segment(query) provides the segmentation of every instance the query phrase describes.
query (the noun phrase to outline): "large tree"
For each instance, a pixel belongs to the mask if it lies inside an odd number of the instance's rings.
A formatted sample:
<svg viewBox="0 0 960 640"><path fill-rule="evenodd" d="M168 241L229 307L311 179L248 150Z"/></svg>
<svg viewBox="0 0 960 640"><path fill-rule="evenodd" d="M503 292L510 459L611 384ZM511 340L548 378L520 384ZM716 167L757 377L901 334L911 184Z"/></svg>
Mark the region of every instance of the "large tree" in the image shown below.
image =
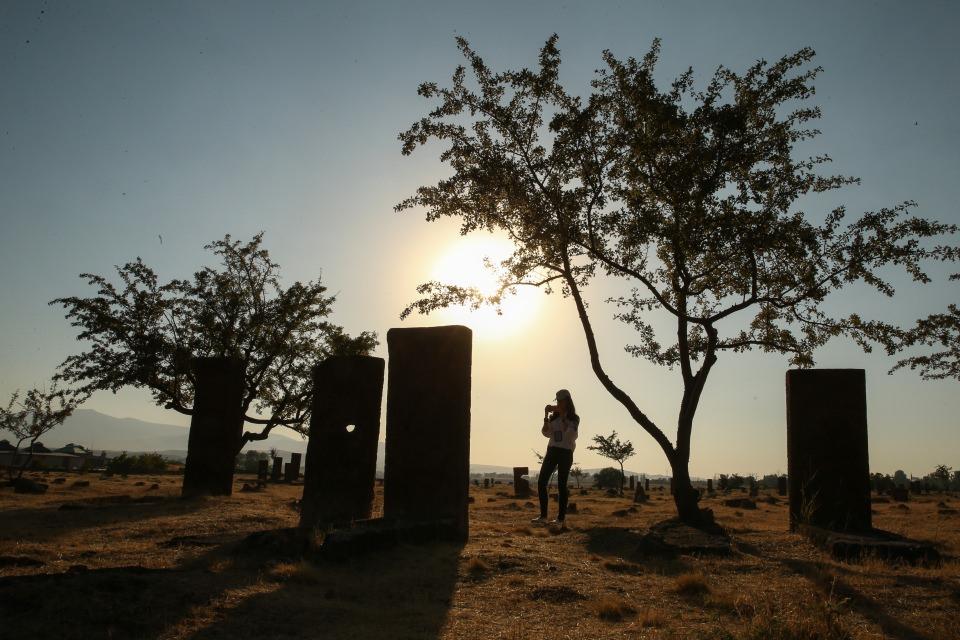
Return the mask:
<svg viewBox="0 0 960 640"><path fill-rule="evenodd" d="M541 49L538 68L494 73L462 37L456 41L470 68L457 67L448 88L428 81L419 87L419 94L439 104L400 136L404 155L434 139L447 144L440 155L452 174L396 205L397 210L424 207L427 219L459 218L463 235L476 230L507 233L516 251L500 264L500 292L488 297L477 290L432 281L418 286L419 297L401 316L454 304L495 304L520 286L554 287L573 300L588 348L591 366L601 384L660 446L672 467L678 515L693 524L703 519L688 471L693 420L708 378L721 353L756 349L788 355L795 366L812 366L814 350L836 336L850 337L866 350L879 343L892 352L902 337L902 329L885 322L832 312L827 296L856 285L892 296L891 267L903 268L916 282L929 281L922 268L926 259L956 259L956 249L930 242L956 228L916 217L909 202L849 219L843 206L816 217L794 206L803 195L825 192L856 182L852 177L819 175L827 155L795 159L795 145L817 136L809 123L820 116L819 108L808 104L819 68L808 68L815 53L806 47L771 64L761 59L741 74L720 66L702 89L696 89L690 69L661 91L654 79L660 41L641 59L620 60L606 51L587 98L567 93L558 80L560 56L555 35ZM598 275L623 283L617 316L636 331L637 343L626 347L630 354L679 371L683 389L673 441L605 369L583 292ZM657 312L670 318L675 329L664 343L653 327Z"/></svg>
<svg viewBox="0 0 960 640"><path fill-rule="evenodd" d="M280 425L305 433L312 400L311 366L331 355L365 354L377 345L377 334L367 331L354 338L327 320L336 297L326 295L326 288L318 280L282 286L279 266L262 246L262 233L245 243L228 236L204 246L219 258L220 266L200 268L190 280L173 280L161 284L157 274L139 258L116 268L118 283L96 274L81 274L97 291L93 297L65 297L50 302L63 306L72 325L80 329L78 339L87 343L84 352L66 358L57 376L77 384L88 394L102 389L115 392L124 387L147 388L157 404L191 416L195 382L189 365L191 357L214 356L238 358L245 368L245 386L241 402L244 421L258 429L244 432L237 453L247 442L266 439L273 428Z"/></svg>

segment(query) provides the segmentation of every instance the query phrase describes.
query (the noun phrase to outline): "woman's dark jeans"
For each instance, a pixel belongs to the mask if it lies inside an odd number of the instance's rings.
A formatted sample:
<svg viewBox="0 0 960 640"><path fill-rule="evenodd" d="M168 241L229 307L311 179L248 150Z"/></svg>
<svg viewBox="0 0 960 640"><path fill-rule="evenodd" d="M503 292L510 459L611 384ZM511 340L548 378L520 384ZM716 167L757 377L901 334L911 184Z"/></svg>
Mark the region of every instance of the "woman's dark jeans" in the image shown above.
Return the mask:
<svg viewBox="0 0 960 640"><path fill-rule="evenodd" d="M557 447L548 447L541 466L538 481L538 491L541 517L547 518L548 494L548 482L555 468L558 472L559 511L557 519L565 519L569 495L567 485L569 473L573 463L573 450Z"/></svg>

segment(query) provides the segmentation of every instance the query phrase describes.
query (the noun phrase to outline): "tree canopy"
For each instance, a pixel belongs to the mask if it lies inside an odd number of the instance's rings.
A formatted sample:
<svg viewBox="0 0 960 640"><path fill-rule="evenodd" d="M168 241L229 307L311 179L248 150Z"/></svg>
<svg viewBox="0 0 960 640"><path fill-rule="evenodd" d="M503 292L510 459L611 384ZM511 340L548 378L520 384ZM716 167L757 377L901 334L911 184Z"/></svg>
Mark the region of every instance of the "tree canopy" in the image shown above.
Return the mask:
<svg viewBox="0 0 960 640"><path fill-rule="evenodd" d="M259 432L245 432L239 448L249 441L265 439L273 427L281 425L303 432L310 413L312 398L311 366L331 355L365 354L377 346L377 334L365 331L353 338L327 319L336 300L318 280L282 286L279 267L262 245L262 232L246 243L227 236L204 246L220 259L219 266L199 269L190 280L175 279L162 283L155 271L139 258L116 269L117 282L96 274L80 274L97 292L92 297L64 297L50 303L63 306L72 325L81 329L77 339L85 343L85 351L67 358L61 366L57 377L75 383L86 393L130 387L148 389L157 404L191 416L195 382L189 365L192 357L216 356L238 358L245 368L245 387L242 402L244 422L260 426Z"/></svg>
<svg viewBox="0 0 960 640"><path fill-rule="evenodd" d="M894 267L921 284L930 280L923 267L927 260L957 260L958 248L936 242L957 228L915 216L913 201L850 217L843 206L816 216L796 206L803 197L857 183L854 177L820 174L830 156L795 157L795 147L820 133L810 124L821 116L819 107L809 104L820 67L810 67L815 51L806 47L771 64L761 59L741 73L720 66L702 88L697 88L690 68L661 90L654 79L661 45L657 39L643 58L620 60L607 50L586 98L568 92L559 82L560 55L555 34L541 49L538 68L493 72L463 37L456 40L468 66L457 66L447 88L430 81L419 85L420 95L438 104L399 136L404 155L434 139L446 144L439 157L453 173L397 204L396 210L424 207L427 219L458 218L462 235L479 230L504 232L515 244L515 252L500 264L500 289L495 295L434 281L418 286L419 297L400 314L425 313L451 304L494 305L521 286L556 287L574 302L588 348L592 369L603 386L659 444L673 467L678 512L689 521L699 518L688 470L693 419L708 376L721 353L757 349L787 355L793 366L812 367L814 351L832 338L845 335L867 351L879 344L892 354L903 342L903 329L881 319L864 319L856 312L837 314L824 304L828 297L857 284L892 297ZM621 282L625 292L610 301L619 307L615 316L635 330L636 342L625 347L631 355L680 371L684 391L674 441L605 370L583 292L597 275ZM666 314L676 328L666 340L654 330L653 313Z"/></svg>

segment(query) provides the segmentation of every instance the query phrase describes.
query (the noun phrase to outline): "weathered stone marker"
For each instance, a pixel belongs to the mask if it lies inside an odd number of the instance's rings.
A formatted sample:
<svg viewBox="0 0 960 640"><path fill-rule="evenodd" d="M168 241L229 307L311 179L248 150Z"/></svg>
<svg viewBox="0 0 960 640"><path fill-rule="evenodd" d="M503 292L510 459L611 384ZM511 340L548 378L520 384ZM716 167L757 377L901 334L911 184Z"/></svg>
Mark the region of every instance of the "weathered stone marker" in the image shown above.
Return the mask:
<svg viewBox="0 0 960 640"><path fill-rule="evenodd" d="M711 479L707 479L707 492L709 493L713 493L714 491L713 484L713 480Z"/></svg>
<svg viewBox="0 0 960 640"><path fill-rule="evenodd" d="M644 488L647 493L651 492L650 491L650 482L649 478L645 478L644 481Z"/></svg>
<svg viewBox="0 0 960 640"><path fill-rule="evenodd" d="M276 482L280 481L282 477L283 467L283 461L282 457L273 457L273 464L271 474L271 480Z"/></svg>
<svg viewBox="0 0 960 640"><path fill-rule="evenodd" d="M636 483L634 492L633 503L643 503L648 501L648 496L643 487L643 484L639 483Z"/></svg>
<svg viewBox="0 0 960 640"><path fill-rule="evenodd" d="M788 370L786 377L788 466L791 530L799 524L807 524L835 531L868 531L872 530L866 411L865 375L863 369Z"/></svg>
<svg viewBox="0 0 960 640"><path fill-rule="evenodd" d="M302 454L298 453L291 453L291 460L285 467L285 471L284 480L287 482L292 482L299 479Z"/></svg>
<svg viewBox="0 0 960 640"><path fill-rule="evenodd" d="M632 492L635 489L636 477L632 475L630 476L629 477L629 488Z"/></svg>
<svg viewBox="0 0 960 640"><path fill-rule="evenodd" d="M778 476L777 483L777 490L779 496L787 496L788 492L788 487L787 476L781 476Z"/></svg>
<svg viewBox="0 0 960 640"><path fill-rule="evenodd" d="M483 481L483 487L484 489L488 489L490 486L490 479L488 478L484 478Z"/></svg>
<svg viewBox="0 0 960 640"><path fill-rule="evenodd" d="M364 356L338 356L327 359L313 368L314 399L312 407L300 525L311 528L323 524L340 524L371 517L374 494L377 452L380 433L380 414L385 365L384 359Z"/></svg>
<svg viewBox="0 0 960 640"><path fill-rule="evenodd" d="M191 368L196 381L194 404L188 441L188 451L184 472L182 495L186 497L202 494L221 495L231 495L236 454L242 432L243 418L241 405L244 387L244 368L241 361L228 358L195 358L191 363Z"/></svg>
<svg viewBox="0 0 960 640"><path fill-rule="evenodd" d="M257 475L258 483L265 484L268 478L269 474L269 461L266 459L260 459L258 462L258 473Z"/></svg>
<svg viewBox="0 0 960 640"><path fill-rule="evenodd" d="M751 477L749 480L749 497L758 497L759 493L759 488L758 484L755 479Z"/></svg>
<svg viewBox="0 0 960 640"><path fill-rule="evenodd" d="M531 489L528 481L522 476L529 475L529 467L513 467L514 485L514 497L521 498L526 498L531 496Z"/></svg>
<svg viewBox="0 0 960 640"><path fill-rule="evenodd" d="M472 346L472 331L463 325L442 327L390 329L387 334L389 358L385 466L384 517L398 521L446 523L450 536L458 540L466 540L468 536L468 501Z"/></svg>

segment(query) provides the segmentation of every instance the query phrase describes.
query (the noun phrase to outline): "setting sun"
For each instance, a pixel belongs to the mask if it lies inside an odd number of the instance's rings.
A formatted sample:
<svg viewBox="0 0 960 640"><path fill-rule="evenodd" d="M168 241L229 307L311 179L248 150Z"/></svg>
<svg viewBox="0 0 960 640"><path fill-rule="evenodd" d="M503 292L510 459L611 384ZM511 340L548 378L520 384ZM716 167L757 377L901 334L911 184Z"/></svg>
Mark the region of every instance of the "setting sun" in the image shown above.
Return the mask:
<svg viewBox="0 0 960 640"><path fill-rule="evenodd" d="M442 283L476 288L486 296L496 293L498 282L497 274L485 265L486 258L495 266L513 252L513 245L504 238L489 235L462 237L438 258L429 277ZM470 326L478 337L496 339L504 338L532 325L542 303L542 292L532 287L518 287L516 295L505 293L499 315L494 307L485 306L473 311L467 306L450 307L439 312L442 321Z"/></svg>

